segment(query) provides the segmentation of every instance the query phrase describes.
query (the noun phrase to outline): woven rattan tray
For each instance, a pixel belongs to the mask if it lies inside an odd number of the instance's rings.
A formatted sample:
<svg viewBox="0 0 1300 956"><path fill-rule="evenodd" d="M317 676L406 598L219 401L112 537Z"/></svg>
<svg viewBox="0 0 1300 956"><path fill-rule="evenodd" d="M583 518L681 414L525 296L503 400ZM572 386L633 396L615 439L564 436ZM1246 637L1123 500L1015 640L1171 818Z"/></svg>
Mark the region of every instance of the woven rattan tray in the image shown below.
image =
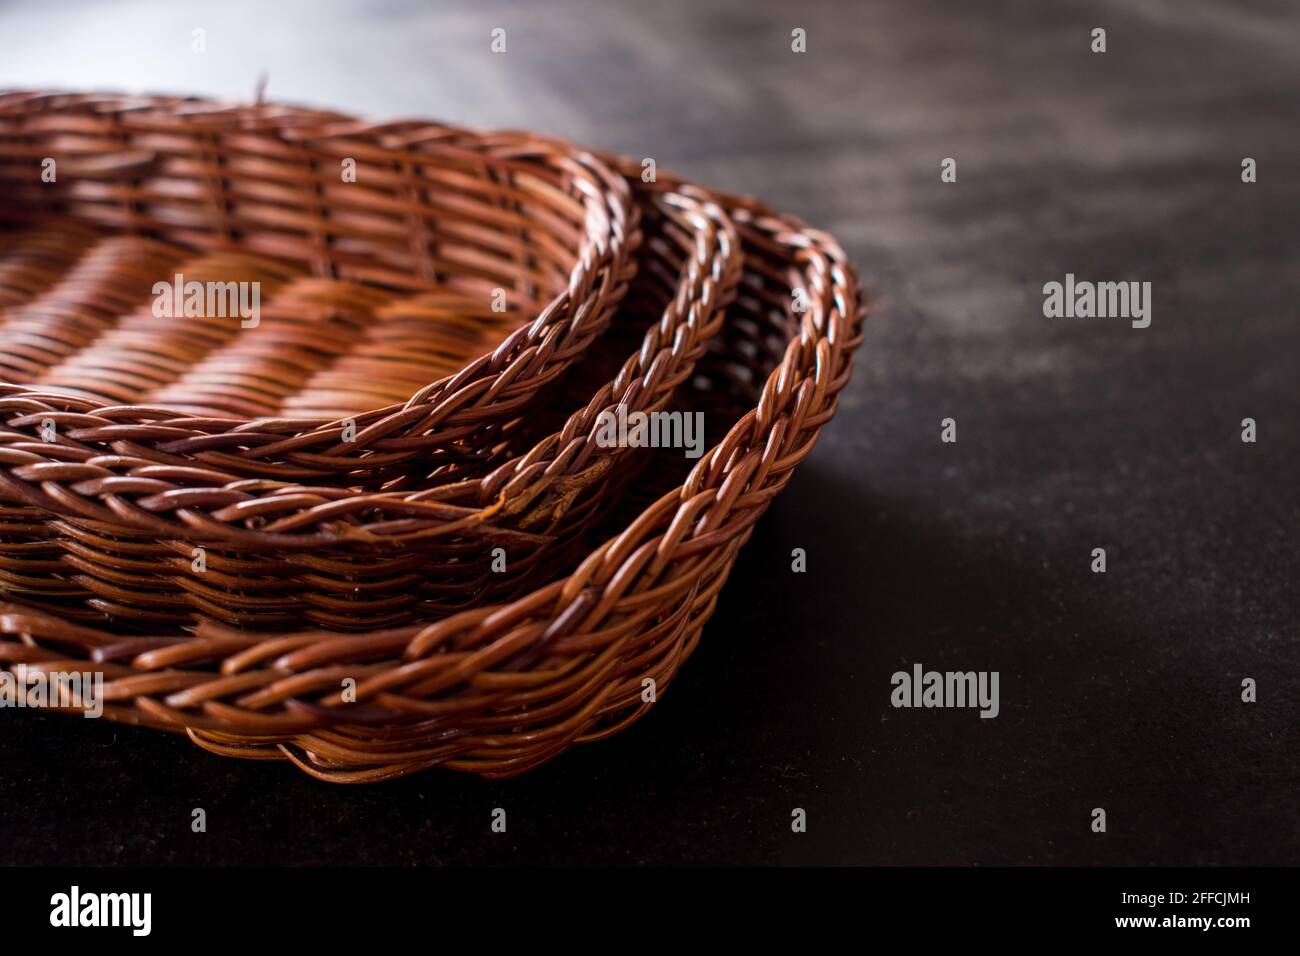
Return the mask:
<svg viewBox="0 0 1300 956"><path fill-rule="evenodd" d="M466 606L486 595L508 593L532 579L560 532L572 537L600 513L603 489L636 463L628 450L596 445L596 416L615 404L629 411L659 411L688 376L719 325L741 269L738 247L730 221L720 209L677 192L646 192L647 223L654 229L641 257L647 274L634 301L615 320L624 335L600 339L556 405L578 409L519 454L507 442L498 456L505 459L483 476L425 488L427 477L415 474L379 493L264 480L253 485L216 468L180 472L135 455L94 456L71 441L36 443L0 432L0 461L13 466L0 474L0 495L14 499L0 510L0 586L34 604L88 621L107 616L157 627L188 624L195 611L236 626L271 628L300 626L303 621L339 628L388 626ZM491 570L495 546L510 551L504 574ZM598 384L590 381L617 351L613 377ZM195 548L203 548L202 572L195 572ZM654 275L672 276L672 283L655 288ZM524 427L517 445L539 430ZM649 322L635 313L661 309Z"/></svg>
<svg viewBox="0 0 1300 956"><path fill-rule="evenodd" d="M37 439L49 422L82 445L108 451L123 444L164 464L191 463L249 477L300 480L341 475L376 487L390 466L440 450L464 457L491 446L493 428L526 410L605 327L632 274L630 255L640 238L627 184L588 153L536 137L493 144L462 130L430 138L396 126L370 127L339 115L262 106L227 106L186 99L16 93L0 97L0 225L25 229L0 238L0 249L19 247L0 273L0 301L7 313L0 397L10 427ZM253 334L243 334L245 316L173 319L153 314L154 282L180 274L186 282L257 283L267 306Z"/></svg>
<svg viewBox="0 0 1300 956"><path fill-rule="evenodd" d="M512 581L520 595L503 601L484 590L452 616L433 599L407 605L411 623L362 632L233 629L202 604L188 603L182 634L160 626L77 623L77 610L95 606L80 594L38 605L22 599L0 579L0 594L17 599L0 608L0 664L18 670L95 669L105 676L106 717L186 733L207 749L235 756L291 760L315 776L334 781L375 781L438 765L494 776L517 774L550 759L576 742L607 736L643 714L664 689L697 642L740 547L832 415L848 377L864 314L855 275L833 239L752 200L706 191L661 175L658 183L638 185L640 166L616 156L593 160L626 176L646 211L647 240L635 251L639 272L623 312L654 314L665 300L696 302L702 287L688 281L691 243L678 241L676 256L662 252L694 229L652 212L688 197L698 211L715 205L734 226L741 264L736 293L705 354L679 384L645 406L705 409L717 440L697 463L661 454L629 465L578 492L547 529L547 545L529 574ZM8 479L45 492L67 485L76 496L102 497L119 521L117 502L133 494L128 466L120 497L90 488L94 481L46 461L48 475ZM408 470L387 495L449 507L472 481L445 483ZM309 546L268 551L268 561L309 560L312 523L301 518L320 505L302 501L277 514L277 534L300 535ZM350 515L354 527L387 536L400 554L420 539L396 516L370 506ZM520 134L471 134L429 124L360 128L454 144L464 135L500 145ZM555 390L561 409L590 382L605 382L592 351ZM477 484L499 492L542 461L505 451L501 484ZM559 431L564 440L533 444L559 460L581 434ZM21 505L33 519L69 523L33 499ZM178 529L175 523L150 541L147 526L137 528L141 546L156 547ZM67 545L34 529L26 543ZM184 505L176 510L182 530L196 527ZM32 465L0 458L7 475ZM594 404L627 397L616 388ZM363 619L349 616L335 624L350 629ZM500 531L527 534L507 522ZM286 110L287 126L302 118ZM405 584L419 592L422 576Z"/></svg>

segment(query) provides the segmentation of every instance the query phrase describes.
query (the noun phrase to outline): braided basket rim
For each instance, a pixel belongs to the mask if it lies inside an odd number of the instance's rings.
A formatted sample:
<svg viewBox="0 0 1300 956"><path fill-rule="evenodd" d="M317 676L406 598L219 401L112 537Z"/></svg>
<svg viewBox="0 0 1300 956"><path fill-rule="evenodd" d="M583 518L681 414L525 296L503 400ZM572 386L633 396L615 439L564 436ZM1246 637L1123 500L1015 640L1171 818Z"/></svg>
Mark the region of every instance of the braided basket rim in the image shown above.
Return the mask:
<svg viewBox="0 0 1300 956"><path fill-rule="evenodd" d="M641 695L643 675L659 677L660 692L695 647L734 561L760 516L811 450L848 381L867 313L856 275L839 245L828 235L754 201L668 179L665 186L707 197L727 210L742 235L742 249L779 255L807 279L810 306L789 329L784 355L762 384L758 400L696 464L684 481L643 510L625 529L596 548L570 573L513 601L471 609L436 622L357 634L314 631L260 635L200 622L191 637L120 636L11 604L0 605L0 660L25 670L55 670L85 662L106 673L109 719L187 733L194 742L217 753L254 759L287 759L317 778L334 782L379 782L437 765L492 776L512 776L547 762L574 744L611 735L648 712ZM356 677L355 704L338 692L339 679ZM624 176L640 167L629 159L608 157ZM191 670L206 661L216 669Z"/></svg>
<svg viewBox="0 0 1300 956"><path fill-rule="evenodd" d="M266 456L284 455L305 474L355 472L358 466L410 457L411 451L384 454L387 449L432 428L446 428L485 402L509 415L561 371L603 329L635 270L632 254L640 243L639 216L623 177L614 173L589 151L543 136L492 142L472 130L442 127L444 153L474 142L483 147L476 159L505 168L530 151L561 163L589 207L582 249L565 289L535 318L523 324L492 352L478 357L454 374L425 385L404 402L350 415L358 430L354 441L342 441L342 420L265 416L257 418L206 416L150 405L126 405L44 390L38 386L0 382L0 410L30 406L33 413L10 420L10 427L35 430L47 416L70 424L69 436L107 449L115 442L131 442L169 456L206 461L214 448L237 449L222 460L229 468L248 458L251 477ZM421 155L395 153L398 143L429 145L431 138L415 139L399 124L376 125L337 113L270 104L253 104L188 97L160 97L40 91L0 91L0 138L18 135L30 115L66 118L72 110L127 130L166 115L187 129L263 136L285 144L339 144L363 136L386 136L389 159L405 155L414 163ZM562 355L558 362L542 363L533 379L521 377L539 343Z"/></svg>

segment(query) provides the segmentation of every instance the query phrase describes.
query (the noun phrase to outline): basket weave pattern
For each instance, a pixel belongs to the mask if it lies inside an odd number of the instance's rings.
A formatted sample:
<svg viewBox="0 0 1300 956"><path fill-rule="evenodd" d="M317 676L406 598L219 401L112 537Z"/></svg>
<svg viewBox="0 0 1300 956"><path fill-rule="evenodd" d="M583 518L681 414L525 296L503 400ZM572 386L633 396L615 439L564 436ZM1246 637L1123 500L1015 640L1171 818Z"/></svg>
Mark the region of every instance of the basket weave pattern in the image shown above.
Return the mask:
<svg viewBox="0 0 1300 956"><path fill-rule="evenodd" d="M0 404L0 564L0 663L17 670L99 670L105 675L106 717L181 732L214 752L258 759L288 759L322 780L379 781L436 765L504 777L536 767L578 742L606 737L646 713L645 681L662 693L698 642L741 546L833 415L862 335L863 308L856 276L834 239L751 200L702 189L670 177L642 184L639 164L526 134L479 134L431 124L371 124L280 107L258 107L245 124L332 155L334 139L375 143L367 164L435 144L454 155L475 145L489 156L578 155L620 181L639 230L607 332L569 362L534 424L516 417L487 427L494 445L466 466L454 444L423 445L398 468L366 465L367 455L407 454L386 438L356 457L361 468L314 485L241 479L239 470L198 463L205 450L186 445L187 463L154 461L160 442L115 441L105 454L98 426L54 449L29 433L38 408ZM620 405L649 410L707 408L718 439L684 475L659 452L599 449L591 438L597 413ZM0 247L0 304L9 267L26 276L42 261L55 277L86 267L81 289L119 274L102 239L76 252L42 232L37 240ZM502 542L523 567L495 582L481 562L492 542ZM210 378L173 379L170 399L179 402L224 384L218 364ZM297 467L317 454L255 443L254 461ZM188 572L188 547L204 541L220 543L201 582ZM14 390L0 401L34 401L48 409L74 399ZM276 297L295 289L309 302L316 276L289 278ZM357 474L389 478L382 491L356 487ZM640 333L640 348L607 379L609 368ZM183 101L206 117L230 111ZM236 586L254 580L271 582L260 593ZM806 295L806 310L791 302L796 288ZM89 268L90 248L109 264ZM351 275L359 299L369 280ZM169 245L150 250L168 265ZM339 688L355 680L355 701Z"/></svg>
<svg viewBox="0 0 1300 956"><path fill-rule="evenodd" d="M367 127L335 115L252 106L223 108L190 100L31 94L0 94L0 187L5 193L4 219L56 229L66 223L148 236L192 250L187 265L224 282L282 277L289 285L276 327L284 334L335 306L357 309L356 283L387 290L395 301L368 303L381 321L363 321L367 349L318 354L301 389L279 397L236 389L235 406L271 405L273 414L234 411L229 396L193 388L224 364L236 367L237 382L281 380L279 350L252 354L247 344L224 350L237 322L205 323L206 336L127 315L91 355L0 391L0 411L30 411L8 424L31 435L48 418L76 441L106 450L126 442L163 462L187 459L251 477L297 478L366 473L466 440L528 408L605 328L633 273L640 228L627 184L586 153L535 137L495 145L461 131L438 138L404 135L399 127ZM365 401L365 380L397 386L413 373L399 333L423 322L469 323L499 288L525 320L490 351L443 356L456 370L422 386L398 404ZM61 278L38 260L10 288L40 292ZM63 157L64 183L43 183L31 174L46 157ZM88 295L85 277L66 275L56 297ZM342 408L355 413L356 440L346 441L334 415ZM41 384L99 388L75 401ZM366 173L344 183L338 170L350 159ZM151 350L148 335L160 331L166 340ZM325 411L324 419L278 416ZM345 317L330 330L347 339Z"/></svg>
<svg viewBox="0 0 1300 956"><path fill-rule="evenodd" d="M118 454L109 459L70 443L14 441L0 456L16 466L0 480L0 491L29 506L0 513L9 542L0 548L0 585L25 592L29 600L75 601L66 613L88 619L104 613L154 626L187 624L194 610L240 626L283 627L306 621L341 628L394 625L436 611L447 612L489 592L518 586L564 520L572 532L574 505L599 492L629 456L621 449L600 449L593 440L598 413L617 404L630 411L659 411L687 377L722 321L722 309L733 295L741 266L733 227L721 209L672 192L645 197L658 231L642 257L678 274L659 320L650 324L632 355L558 429L483 476L416 492L357 493L347 488L308 488L296 483L249 482L215 469L185 471L161 467L148 458ZM511 575L490 573L488 544L511 546ZM204 574L191 572L193 547L208 548ZM436 578L417 575L434 567L442 567Z"/></svg>

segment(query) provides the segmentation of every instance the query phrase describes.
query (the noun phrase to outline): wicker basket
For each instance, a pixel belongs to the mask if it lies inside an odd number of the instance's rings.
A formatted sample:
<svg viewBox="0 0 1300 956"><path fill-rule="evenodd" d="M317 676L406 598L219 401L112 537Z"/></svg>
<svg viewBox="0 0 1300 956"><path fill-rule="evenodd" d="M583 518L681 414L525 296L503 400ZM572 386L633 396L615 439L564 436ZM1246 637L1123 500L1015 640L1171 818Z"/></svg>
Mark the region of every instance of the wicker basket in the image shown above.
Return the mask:
<svg viewBox="0 0 1300 956"><path fill-rule="evenodd" d="M436 765L505 777L536 767L575 743L611 735L649 710L645 681L653 680L657 700L697 643L740 547L832 415L848 377L864 314L855 275L833 239L750 200L700 190L661 175L653 190L723 206L736 225L744 266L737 294L689 386L664 399L682 408L705 408L714 426L729 408L729 427L685 476L670 473L681 457L655 453L650 476L629 468L574 505L592 518L565 525L531 578L550 582L503 604L482 600L450 617L360 633L336 631L262 632L222 626L200 607L190 634L140 628L121 633L81 625L67 615L13 602L0 608L0 665L19 670L95 670L105 674L106 717L184 733L217 753L257 759L288 759L315 776L340 783L382 780ZM603 543L586 546L585 528L603 514ZM602 157L605 164L633 178L640 167L618 157ZM643 278L664 270L649 267L653 237L641 252ZM791 306L794 289L806 292L806 311ZM431 500L439 500L449 486L434 486ZM359 526L387 528L366 515ZM646 295L639 279L633 302ZM343 688L354 680L355 700ZM291 534L309 523L277 531Z"/></svg>
<svg viewBox="0 0 1300 956"><path fill-rule="evenodd" d="M250 483L212 469L190 472L162 467L141 456L89 457L74 446L32 442L0 432L0 492L16 503L0 509L0 592L73 618L160 627L188 625L195 612L237 626L270 629L314 624L343 629L391 626L462 608L487 596L509 594L533 579L557 541L577 535L600 514L605 489L637 464L635 450L597 445L597 416L609 409L656 412L666 406L720 326L740 273L739 249L730 221L719 208L678 193L646 193L648 236L637 295L607 334L580 363L552 405L578 409L545 433L535 424L501 447L502 462L482 477L428 487L427 476L413 476L381 493L267 481ZM523 452L505 454L533 434L542 436ZM497 547L509 553L503 574L496 562Z"/></svg>
<svg viewBox="0 0 1300 956"><path fill-rule="evenodd" d="M718 207L678 193L644 191L641 200L657 232L642 258L651 285L665 274L674 278L660 296L664 312L639 325L649 327L611 380L583 392L553 433L505 429L470 468L464 463L392 473L383 494L265 479L253 483L216 465L180 468L125 440L114 443L115 456L97 455L76 430L54 442L34 443L22 429L0 432L0 497L0 582L0 590L73 617L180 626L196 611L240 626L274 628L310 623L352 629L396 624L521 587L562 531L571 536L598 512L598 488L616 479L621 452L598 449L592 439L594 419L611 402L631 411L661 408L701 355L734 285L740 262L730 224ZM538 150L538 138L527 134L484 135L414 123L360 128L354 123L343 126L338 144L322 131L312 137L338 153L364 153L366 143L439 144L446 150L484 149L498 156ZM294 113L276 109L281 135L305 135L306 128ZM491 573L488 564L495 546L511 548L507 575ZM111 357L113 331L80 354L93 367L102 351ZM621 338L611 334L585 365L600 369ZM657 298L653 289L624 311L641 314ZM545 148L561 156L581 151L557 142ZM531 433L539 439L529 448L520 441ZM435 577L417 575L436 567L443 570ZM283 354L283 339L268 345ZM380 163L372 146L368 163Z"/></svg>
<svg viewBox="0 0 1300 956"><path fill-rule="evenodd" d="M434 455L470 460L492 446L495 425L524 413L604 329L635 270L638 218L626 183L591 155L535 136L489 144L464 130L438 138L405 136L398 126L374 129L337 114L261 105L228 105L178 98L0 93L0 224L26 231L4 238L9 247L39 243L48 255L20 254L0 270L6 312L20 311L21 325L5 337L0 410L11 429L39 441L48 424L79 447L109 453L122 446L164 465L187 463L245 477L300 481L337 477L379 488L395 465ZM254 329L243 316L160 317L153 314L154 284L178 274L191 281L258 283L268 302ZM54 182L42 181L45 160L54 160Z"/></svg>
<svg viewBox="0 0 1300 956"><path fill-rule="evenodd" d="M686 284L638 296L640 306L667 299L667 306L609 382L582 392L586 404L531 449L506 461L485 477L418 492L365 493L270 482L249 483L212 471L178 474L143 458L86 459L55 444L19 440L0 446L0 462L13 466L0 476L0 487L25 504L0 509L0 590L87 619L109 616L155 626L187 624L195 611L239 626L284 627L305 620L340 628L384 626L464 606L475 598L518 587L562 531L575 532L598 511L601 490L633 456L627 449L601 449L594 441L595 417L612 403L631 410L659 410L690 371L721 319L720 308L730 296L738 260L725 216L692 203L665 222L693 221L708 230L679 231L680 246L668 230L647 248L646 261L675 268L674 255L687 261L679 270ZM508 574L488 570L495 546L509 549ZM627 344L610 337L586 365L599 369L598 359ZM196 546L205 550L201 573L193 563ZM689 204L685 196L663 195L673 205ZM201 478L207 485L182 486L185 478Z"/></svg>
<svg viewBox="0 0 1300 956"><path fill-rule="evenodd" d="M382 780L438 765L505 777L540 765L575 743L605 737L646 713L645 679L654 680L658 700L698 640L741 544L833 413L860 336L860 312L854 275L831 240L781 221L779 233L762 235L755 223L779 224L765 216L743 225L749 248L784 245L790 258L785 267L771 262L770 277L781 277L798 258L817 282L809 313L795 331L779 364L761 387L758 406L747 411L680 484L588 556L572 574L507 605L475 608L434 624L348 635L325 631L284 634L249 634L202 621L191 637L122 637L12 605L0 609L0 662L15 669L98 670L105 674L109 718L188 733L198 744L222 754L258 759L286 758L321 779L347 783ZM735 311L753 333L734 336L758 346L789 327L776 305L790 294L771 283L739 297ZM734 388L737 366L722 362L710 365L710 389ZM348 678L357 682L355 703L339 691Z"/></svg>

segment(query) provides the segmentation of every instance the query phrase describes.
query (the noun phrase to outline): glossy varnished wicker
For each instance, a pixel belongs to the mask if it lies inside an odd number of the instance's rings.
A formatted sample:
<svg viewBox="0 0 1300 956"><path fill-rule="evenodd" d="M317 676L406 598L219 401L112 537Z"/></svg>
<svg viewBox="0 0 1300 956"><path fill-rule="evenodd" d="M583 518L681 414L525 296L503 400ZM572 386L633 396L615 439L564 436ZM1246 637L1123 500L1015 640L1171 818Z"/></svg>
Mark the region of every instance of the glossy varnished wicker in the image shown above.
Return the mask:
<svg viewBox="0 0 1300 956"><path fill-rule="evenodd" d="M536 136L491 144L461 129L433 137L317 111L261 105L227 105L182 98L0 93L0 224L11 232L1 237L0 410L10 430L39 441L50 424L73 443L105 453L124 448L162 464L210 467L245 477L295 481L337 479L379 488L395 465L413 461L473 458L491 447L493 427L526 411L603 330L627 289L639 235L636 210L625 181L587 152ZM240 316L162 317L153 314L155 282L258 282L264 306L257 326L244 327Z"/></svg>
<svg viewBox="0 0 1300 956"><path fill-rule="evenodd" d="M547 548L562 534L571 537L600 511L599 489L616 480L624 450L598 448L593 439L596 416L608 406L652 412L663 406L703 352L740 273L739 254L730 221L716 205L681 192L645 189L639 200L655 232L637 261L647 270L643 290L591 356L584 355L584 372L611 366L614 378L582 391L551 432L521 426L472 462L435 467L426 457L400 474L390 470L383 492L269 479L249 481L215 463L186 467L119 440L109 456L71 432L57 432L56 440L35 442L21 429L0 429L0 490L0 591L80 619L181 626L196 612L238 626L272 628L312 624L353 629L397 624L458 608L486 595L509 593L536 572ZM437 126L348 124L329 134L347 139L335 152L361 152L356 142L440 143L447 150L479 148L500 156L537 149L538 138L527 134L479 134ZM625 327L639 324L645 334L612 363L604 360L631 341ZM493 568L495 547L509 548L506 573ZM302 124L276 110L284 129L302 133ZM284 343L271 340L268 354L282 354ZM580 152L576 147L554 144L556 154ZM648 307L663 312L643 320Z"/></svg>
<svg viewBox="0 0 1300 956"><path fill-rule="evenodd" d="M380 492L264 480L253 484L217 469L175 469L136 455L97 456L71 442L30 442L12 436L0 449L0 493L14 502L0 509L0 591L74 618L159 626L188 624L195 612L242 627L283 628L309 623L351 629L393 625L454 610L489 595L507 593L531 579L557 539L574 536L600 513L602 493L623 468L636 467L633 450L597 445L597 416L608 408L657 412L690 374L719 325L740 273L740 256L732 225L720 208L678 192L645 192L650 235L641 258L645 270L636 295L615 320L616 329L599 342L560 395L558 405L577 408L548 432L533 423L499 448L501 462L482 477L435 484L418 472ZM606 361L617 354L611 378L597 384ZM510 451L539 434L527 451ZM495 566L499 547L507 566Z"/></svg>
<svg viewBox="0 0 1300 956"><path fill-rule="evenodd" d="M627 472L598 501L609 507L612 488L620 493L590 549L576 533L544 571L555 579L511 601L481 603L445 618L359 633L330 630L264 632L230 628L199 613L189 634L137 628L120 634L15 602L0 607L0 665L18 671L97 670L105 675L108 718L186 733L199 745L222 754L258 759L287 759L322 779L343 782L382 780L436 765L504 777L536 767L576 743L608 736L657 706L646 699L649 680L657 702L697 642L735 559L753 526L812 448L847 382L864 312L855 275L833 239L747 199L706 192L662 177L652 190L691 195L724 208L737 229L744 266L737 294L692 381L669 398L677 409L705 409L719 438L686 475L671 476L683 460L671 452L653 451L652 476ZM640 166L607 156L604 161L632 178Z"/></svg>

